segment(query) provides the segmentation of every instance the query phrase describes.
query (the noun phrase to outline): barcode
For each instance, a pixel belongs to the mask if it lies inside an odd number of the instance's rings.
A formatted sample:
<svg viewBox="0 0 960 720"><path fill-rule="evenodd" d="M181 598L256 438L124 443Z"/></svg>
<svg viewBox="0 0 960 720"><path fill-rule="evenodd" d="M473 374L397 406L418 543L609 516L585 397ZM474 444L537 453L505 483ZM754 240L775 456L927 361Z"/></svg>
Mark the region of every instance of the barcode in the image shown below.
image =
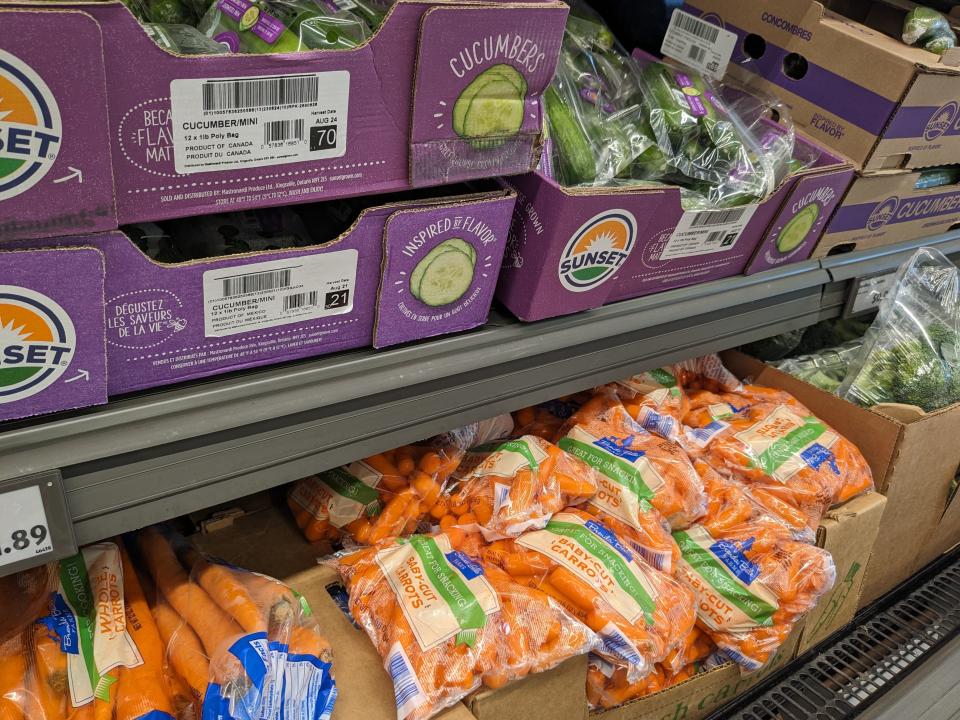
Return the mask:
<svg viewBox="0 0 960 720"><path fill-rule="evenodd" d="M292 139L303 140L305 136L304 134L305 124L303 119L297 119L293 120L281 120L266 122L264 125L264 144L270 144L276 142L281 142Z"/></svg>
<svg viewBox="0 0 960 720"><path fill-rule="evenodd" d="M720 28L719 28L680 11L675 11L676 25L688 32L711 43L715 43L719 35Z"/></svg>
<svg viewBox="0 0 960 720"><path fill-rule="evenodd" d="M290 310L297 309L308 306L316 306L318 303L318 290L285 296L283 299L283 309L285 312Z"/></svg>
<svg viewBox="0 0 960 720"><path fill-rule="evenodd" d="M688 57L696 62L702 62L705 58L706 54L706 50L699 46L695 45L691 45L688 49Z"/></svg>
<svg viewBox="0 0 960 720"><path fill-rule="evenodd" d="M643 663L643 659L640 657L639 653L629 640L610 624L601 633L602 645L607 654L611 654L621 658L629 663L639 665Z"/></svg>
<svg viewBox="0 0 960 720"><path fill-rule="evenodd" d="M401 709L413 698L420 693L416 679L407 660L401 650L394 653L389 662L389 672L394 683L396 707Z"/></svg>
<svg viewBox="0 0 960 720"><path fill-rule="evenodd" d="M700 213L694 216L690 227L693 228L707 226L728 224L734 222L739 221L747 208L736 208L722 211L711 211Z"/></svg>
<svg viewBox="0 0 960 720"><path fill-rule="evenodd" d="M254 292L265 292L285 288L291 286L292 274L290 269L276 270L234 277L223 278L223 288L222 297L227 298Z"/></svg>
<svg viewBox="0 0 960 720"><path fill-rule="evenodd" d="M222 80L206 82L202 87L202 111L239 110L294 106L318 102L319 94L319 83L315 75L269 78L263 78L240 80Z"/></svg>

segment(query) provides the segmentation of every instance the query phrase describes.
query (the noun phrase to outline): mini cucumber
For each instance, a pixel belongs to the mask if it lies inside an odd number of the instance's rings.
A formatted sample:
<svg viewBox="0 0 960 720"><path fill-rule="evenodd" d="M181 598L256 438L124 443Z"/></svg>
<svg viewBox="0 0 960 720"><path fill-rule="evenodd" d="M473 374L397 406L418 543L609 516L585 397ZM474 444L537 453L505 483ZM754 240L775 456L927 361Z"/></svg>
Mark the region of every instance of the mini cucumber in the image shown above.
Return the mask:
<svg viewBox="0 0 960 720"><path fill-rule="evenodd" d="M449 249L436 255L423 272L417 296L427 306L437 307L450 304L461 298L469 289L473 281L474 265L469 255L453 249Z"/></svg>
<svg viewBox="0 0 960 720"><path fill-rule="evenodd" d="M527 85L525 78L513 66L506 64L498 64L489 68L472 80L462 92L454 105L452 123L454 131L460 136L464 136L464 120L468 110L474 98L482 94L485 87L496 80L505 80L513 85L521 101L525 100Z"/></svg>
<svg viewBox="0 0 960 720"><path fill-rule="evenodd" d="M564 182L571 185L594 181L597 173L593 147L589 139L582 129L572 109L566 104L554 85L550 85L544 94L545 109L547 113L552 140L556 143Z"/></svg>

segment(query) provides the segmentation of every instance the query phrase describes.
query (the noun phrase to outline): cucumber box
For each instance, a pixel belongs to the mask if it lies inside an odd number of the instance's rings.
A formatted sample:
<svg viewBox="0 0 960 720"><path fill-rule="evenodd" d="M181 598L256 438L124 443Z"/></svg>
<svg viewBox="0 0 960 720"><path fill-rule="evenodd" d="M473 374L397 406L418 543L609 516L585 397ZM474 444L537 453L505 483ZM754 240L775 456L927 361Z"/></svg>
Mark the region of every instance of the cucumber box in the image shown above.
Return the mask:
<svg viewBox="0 0 960 720"><path fill-rule="evenodd" d="M679 188L664 186L595 187L564 187L540 170L508 180L519 195L496 297L521 320L534 320L582 311L617 301L740 274L748 274L808 259L853 178L852 164L797 133L797 144L820 155L814 166L789 174L769 196L761 202L722 210L684 212Z"/></svg>
<svg viewBox="0 0 960 720"><path fill-rule="evenodd" d="M393 191L526 172L536 165L541 146L541 97L555 70L568 9L562 1L477 3L470 0L396 0L367 39L351 40L352 47L273 52L298 48L292 26L313 20L270 16L271 4L249 0L216 0L210 12L223 21L207 29L216 37L237 34L236 53L185 55L142 24L119 0L28 2L0 9L0 82L4 89L0 112L0 241L110 230L129 223Z"/></svg>
<svg viewBox="0 0 960 720"><path fill-rule="evenodd" d="M360 211L344 210L343 200L142 224L119 230L39 240L9 241L0 250L0 420L104 402L107 396L247 368L366 346L383 347L473 328L486 323L513 211L516 193L491 181L483 187L458 186L459 194L414 193L419 199L359 198ZM24 340L25 327L35 334Z"/></svg>

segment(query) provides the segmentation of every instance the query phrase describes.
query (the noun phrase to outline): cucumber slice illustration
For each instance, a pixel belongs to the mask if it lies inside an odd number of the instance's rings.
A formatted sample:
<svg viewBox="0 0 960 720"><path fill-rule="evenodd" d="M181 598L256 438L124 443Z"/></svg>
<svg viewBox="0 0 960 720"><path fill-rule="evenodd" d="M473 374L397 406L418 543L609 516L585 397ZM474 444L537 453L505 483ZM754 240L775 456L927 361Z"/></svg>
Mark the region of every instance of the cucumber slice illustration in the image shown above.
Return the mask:
<svg viewBox="0 0 960 720"><path fill-rule="evenodd" d="M483 88L491 82L497 80L504 80L511 83L516 88L516 94L524 101L528 85L525 79L513 66L505 64L498 64L489 68L475 78L461 93L454 106L452 125L455 132L460 136L464 136L464 119L472 100L482 92Z"/></svg>
<svg viewBox="0 0 960 720"><path fill-rule="evenodd" d="M459 238L451 238L444 241L439 247L445 246L456 249L467 254L471 259L472 263L476 264L477 256L476 250L471 244Z"/></svg>
<svg viewBox="0 0 960 720"><path fill-rule="evenodd" d="M790 220L781 232L776 244L778 252L785 254L791 252L801 245L819 217L820 209L815 203L806 207Z"/></svg>
<svg viewBox="0 0 960 720"><path fill-rule="evenodd" d="M454 251L464 253L461 249L453 246L444 241L429 251L420 261L415 267L411 275L410 284L411 293L420 300L419 289L423 274L432 261L439 255L445 252Z"/></svg>
<svg viewBox="0 0 960 720"><path fill-rule="evenodd" d="M524 102L516 96L516 87L508 81L497 79L484 86L481 92L474 97L467 110L463 122L463 136L474 140L475 147L494 147L502 142L505 136L515 135L519 130L523 122Z"/></svg>
<svg viewBox="0 0 960 720"><path fill-rule="evenodd" d="M473 281L474 265L469 255L449 248L444 252L436 255L423 272L416 296L426 305L437 307L450 304L461 298L469 289Z"/></svg>

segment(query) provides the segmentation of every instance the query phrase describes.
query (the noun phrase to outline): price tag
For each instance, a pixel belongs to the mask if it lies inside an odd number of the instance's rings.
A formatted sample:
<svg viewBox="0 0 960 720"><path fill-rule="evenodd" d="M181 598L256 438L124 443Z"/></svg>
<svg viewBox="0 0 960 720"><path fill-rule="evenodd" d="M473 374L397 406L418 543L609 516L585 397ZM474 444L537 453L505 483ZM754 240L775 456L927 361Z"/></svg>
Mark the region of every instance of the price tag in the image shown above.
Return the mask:
<svg viewBox="0 0 960 720"><path fill-rule="evenodd" d="M888 294L893 286L897 270L858 278L853 282L842 316L849 317L876 309L882 301Z"/></svg>
<svg viewBox="0 0 960 720"><path fill-rule="evenodd" d="M737 42L736 34L676 8L673 13L661 47L661 54L700 71L704 74L718 80L723 78Z"/></svg>
<svg viewBox="0 0 960 720"><path fill-rule="evenodd" d="M59 471L51 471L19 479L0 483L0 577L20 570L74 554L77 550L71 522L66 507Z"/></svg>

